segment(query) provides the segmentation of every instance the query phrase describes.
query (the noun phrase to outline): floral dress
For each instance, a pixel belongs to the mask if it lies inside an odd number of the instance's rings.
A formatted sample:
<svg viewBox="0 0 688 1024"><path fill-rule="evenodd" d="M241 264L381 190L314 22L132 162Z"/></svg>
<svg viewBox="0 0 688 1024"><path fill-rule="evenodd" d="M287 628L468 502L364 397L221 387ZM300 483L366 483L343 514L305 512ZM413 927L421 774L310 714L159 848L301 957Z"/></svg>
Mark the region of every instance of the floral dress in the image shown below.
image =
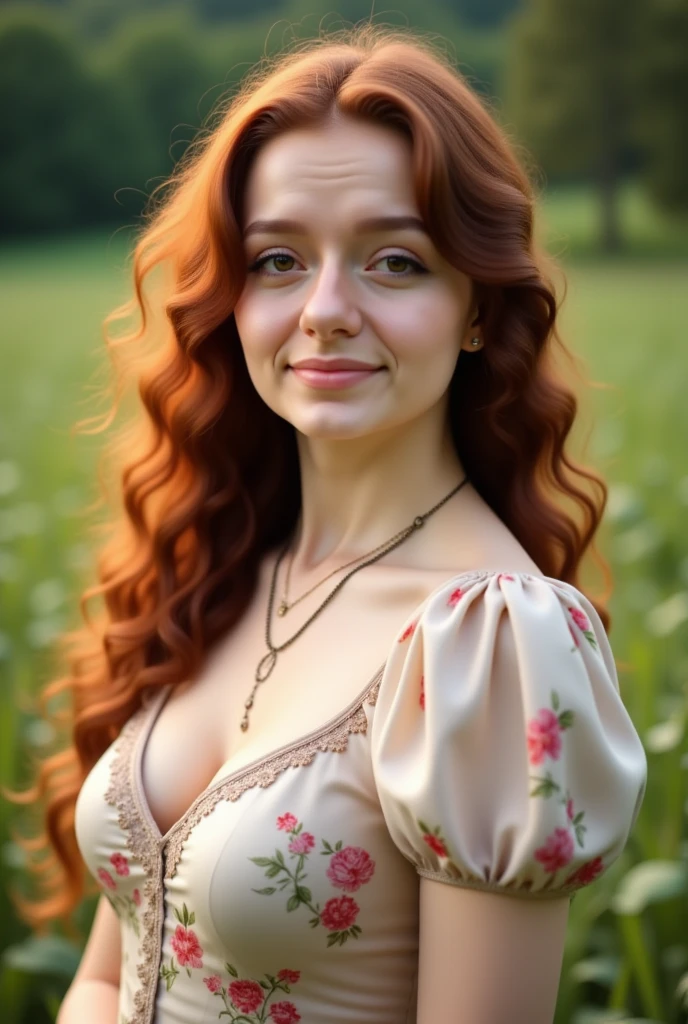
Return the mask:
<svg viewBox="0 0 688 1024"><path fill-rule="evenodd" d="M211 783L163 837L153 820L142 785L141 760L149 734L172 688L157 691L132 717L86 778L75 808L77 837L85 863L118 913L123 931L119 1024L214 1024L218 1021L277 1024L414 1024L418 957L418 897L421 878L528 899L570 896L599 877L622 852L641 804L647 777L643 747L621 699L612 655L603 626L590 602L571 584L531 574L478 571L457 576L435 590L400 628L384 666L350 705L321 728Z"/></svg>

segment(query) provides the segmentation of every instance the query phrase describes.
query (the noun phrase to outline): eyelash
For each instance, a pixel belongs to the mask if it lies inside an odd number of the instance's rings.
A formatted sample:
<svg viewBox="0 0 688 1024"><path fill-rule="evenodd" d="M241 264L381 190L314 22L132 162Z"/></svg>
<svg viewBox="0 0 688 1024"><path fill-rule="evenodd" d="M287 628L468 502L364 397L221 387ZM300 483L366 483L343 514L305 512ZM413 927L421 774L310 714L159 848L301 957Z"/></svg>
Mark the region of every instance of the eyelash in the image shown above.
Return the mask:
<svg viewBox="0 0 688 1024"><path fill-rule="evenodd" d="M375 262L379 262L385 259L400 259L409 264L414 268L412 273L395 274L390 272L390 276L401 278L412 276L415 274L425 274L429 271L418 261L405 255L399 254L387 254ZM248 272L261 272L264 265L269 260L281 256L285 256L291 259L297 259L290 254L280 250L276 250L265 254L248 267ZM285 271L281 273L277 272L264 272L264 276L272 277L285 276L291 271Z"/></svg>

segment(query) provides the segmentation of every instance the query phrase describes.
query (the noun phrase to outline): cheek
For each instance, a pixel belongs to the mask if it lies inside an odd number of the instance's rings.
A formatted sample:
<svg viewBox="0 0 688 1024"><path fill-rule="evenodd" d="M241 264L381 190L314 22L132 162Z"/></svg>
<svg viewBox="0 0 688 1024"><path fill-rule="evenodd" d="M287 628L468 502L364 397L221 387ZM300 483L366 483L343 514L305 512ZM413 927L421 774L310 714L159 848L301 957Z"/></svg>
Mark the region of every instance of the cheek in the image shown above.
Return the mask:
<svg viewBox="0 0 688 1024"><path fill-rule="evenodd" d="M235 308L234 314L237 330L248 366L258 368L267 361L272 363L285 336L282 330L274 309L269 309L254 296L241 297Z"/></svg>
<svg viewBox="0 0 688 1024"><path fill-rule="evenodd" d="M460 353L461 343L460 326L456 323L456 315L438 316L436 310L426 310L422 316L409 316L405 318L399 318L396 324L387 324L384 336L402 374L406 368L409 373L420 374L424 377L442 377L453 372Z"/></svg>

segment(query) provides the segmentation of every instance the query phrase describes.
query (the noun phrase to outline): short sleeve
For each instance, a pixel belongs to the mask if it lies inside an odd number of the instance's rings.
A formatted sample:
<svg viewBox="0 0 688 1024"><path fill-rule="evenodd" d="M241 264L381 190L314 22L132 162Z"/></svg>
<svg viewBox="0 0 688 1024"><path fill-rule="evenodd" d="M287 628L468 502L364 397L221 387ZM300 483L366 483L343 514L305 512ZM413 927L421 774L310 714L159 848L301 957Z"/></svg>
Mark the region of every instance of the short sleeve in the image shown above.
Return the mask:
<svg viewBox="0 0 688 1024"><path fill-rule="evenodd" d="M621 853L639 811L645 789L647 764L643 746L621 699L613 657L602 622L588 599L569 583L526 574L481 572L460 576L434 591L396 637L382 677L371 732L373 770L381 806L392 841L422 876L452 884L531 897L554 897L569 894L597 879Z"/></svg>

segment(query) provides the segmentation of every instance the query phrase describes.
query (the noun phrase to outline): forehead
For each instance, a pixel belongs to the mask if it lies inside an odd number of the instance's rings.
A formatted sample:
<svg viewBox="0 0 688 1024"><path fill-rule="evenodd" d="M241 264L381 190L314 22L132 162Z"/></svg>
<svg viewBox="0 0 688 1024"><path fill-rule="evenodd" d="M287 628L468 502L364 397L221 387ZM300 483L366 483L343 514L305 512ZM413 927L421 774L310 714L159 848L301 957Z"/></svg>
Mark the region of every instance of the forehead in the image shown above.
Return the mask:
<svg viewBox="0 0 688 1024"><path fill-rule="evenodd" d="M414 190L411 142L392 129L347 118L323 127L288 131L272 139L258 151L247 179L244 207L245 222L252 217L292 213L314 207L331 214L335 209L343 214L364 209L371 213L379 212L418 213Z"/></svg>

